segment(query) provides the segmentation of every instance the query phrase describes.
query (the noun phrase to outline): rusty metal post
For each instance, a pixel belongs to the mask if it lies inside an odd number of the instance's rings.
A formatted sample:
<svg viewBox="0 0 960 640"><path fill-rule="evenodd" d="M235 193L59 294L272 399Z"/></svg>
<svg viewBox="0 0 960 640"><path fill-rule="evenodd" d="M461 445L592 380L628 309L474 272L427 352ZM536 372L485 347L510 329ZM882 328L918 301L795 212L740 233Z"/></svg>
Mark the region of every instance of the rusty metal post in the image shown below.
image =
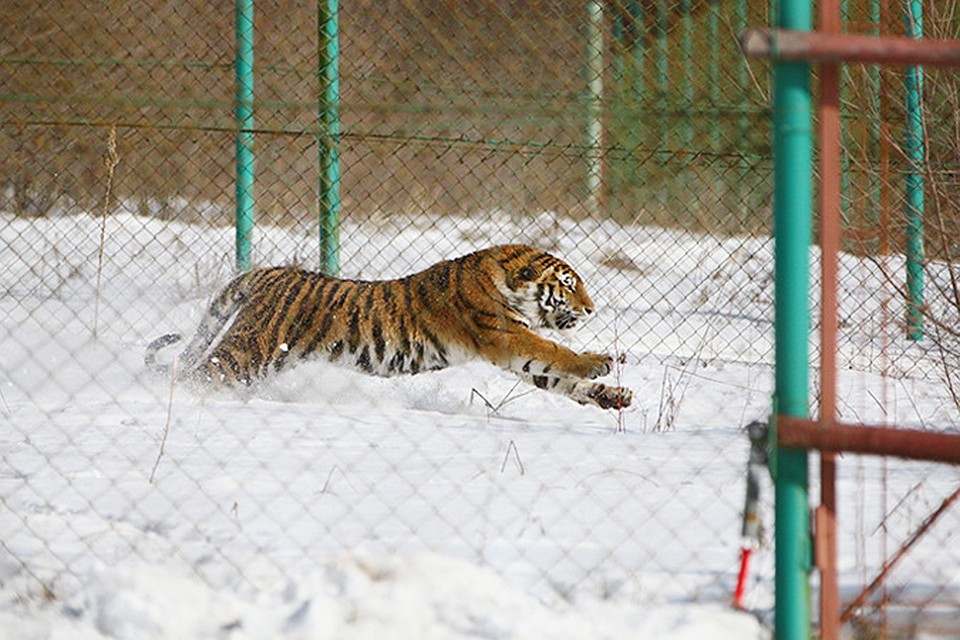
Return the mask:
<svg viewBox="0 0 960 640"><path fill-rule="evenodd" d="M823 62L820 66L820 105L819 138L821 186L820 193L821 294L820 397L819 417L822 428L830 428L836 417L837 290L838 254L840 248L841 176L841 128L839 106L839 63ZM840 602L836 561L836 464L834 452L820 452L821 501L815 512L815 559L820 575L820 640L837 640L839 633ZM840 33L841 17L837 0L821 0L819 7L820 33Z"/></svg>

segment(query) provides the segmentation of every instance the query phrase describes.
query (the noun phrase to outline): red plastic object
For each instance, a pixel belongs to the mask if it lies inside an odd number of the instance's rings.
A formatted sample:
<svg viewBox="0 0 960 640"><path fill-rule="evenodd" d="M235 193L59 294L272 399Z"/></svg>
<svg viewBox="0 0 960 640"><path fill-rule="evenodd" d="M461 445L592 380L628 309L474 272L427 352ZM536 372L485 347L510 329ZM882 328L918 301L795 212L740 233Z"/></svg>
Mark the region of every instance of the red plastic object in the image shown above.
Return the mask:
<svg viewBox="0 0 960 640"><path fill-rule="evenodd" d="M743 608L743 597L745 592L748 573L749 561L752 551L751 547L746 546L741 547L740 564L740 568L733 598L733 606L737 608Z"/></svg>

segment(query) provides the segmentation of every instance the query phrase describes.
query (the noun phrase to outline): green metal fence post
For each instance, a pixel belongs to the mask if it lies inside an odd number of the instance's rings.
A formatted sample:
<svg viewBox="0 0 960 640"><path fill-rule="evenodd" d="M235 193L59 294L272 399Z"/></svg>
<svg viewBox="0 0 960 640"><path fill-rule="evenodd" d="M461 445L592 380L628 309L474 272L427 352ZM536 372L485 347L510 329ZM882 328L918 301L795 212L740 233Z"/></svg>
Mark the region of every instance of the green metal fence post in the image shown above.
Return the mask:
<svg viewBox="0 0 960 640"><path fill-rule="evenodd" d="M736 134L735 141L743 148L749 148L748 138L755 125L750 116L749 108L752 98L750 77L750 71L746 63L737 65L737 86L741 89L736 95ZM750 178L753 169L745 154L736 160L737 164L735 185L732 192L736 202L741 204L741 215L749 215L752 211L750 191L752 184ZM732 18L734 33L741 33L747 28L748 20L747 0L736 0ZM715 78L720 76L711 76Z"/></svg>
<svg viewBox="0 0 960 640"><path fill-rule="evenodd" d="M235 114L237 130L235 144L236 171L235 188L236 266L239 272L248 270L251 265L252 243L254 216L254 155L253 151L254 137L254 70L253 66L254 50L254 0L235 0L235 22L236 56L235 63L236 95Z"/></svg>
<svg viewBox="0 0 960 640"><path fill-rule="evenodd" d="M775 369L774 414L808 418L809 249L811 240L812 182L812 126L809 64L801 62L773 63L774 216L775 251ZM810 598L809 577L812 561L809 525L808 476L808 456L805 451L787 450L778 447L776 451L775 498L775 635L778 640L807 640L810 636ZM784 29L811 30L811 4L805 0L780 0L777 26Z"/></svg>
<svg viewBox="0 0 960 640"><path fill-rule="evenodd" d="M648 16L643 13L644 9L639 2L632 0L627 5L630 17L636 30L633 45L633 58L635 71L633 89L633 95L636 105L644 105L647 99L646 92L645 76L647 37L647 26Z"/></svg>
<svg viewBox="0 0 960 640"><path fill-rule="evenodd" d="M681 0L680 5L682 16L682 28L681 46L683 58L683 71L682 94L683 100L681 126L682 149L690 149L693 143L694 135L694 112L693 65L694 61L693 44L693 8L691 0ZM684 165L684 188L689 189L687 181L689 165Z"/></svg>
<svg viewBox="0 0 960 640"><path fill-rule="evenodd" d="M586 3L587 23L587 49L586 56L587 90L587 172L586 179L587 201L587 211L592 219L599 219L602 206L603 172L603 119L602 106L604 86L603 8L601 3L592 0Z"/></svg>
<svg viewBox="0 0 960 640"><path fill-rule="evenodd" d="M710 78L719 79L720 15L719 2L713 0L709 4L708 32L707 37L710 43L710 51L708 65ZM709 83L708 91L711 109L717 109L720 103L720 82L716 80ZM720 127L708 127L711 141L710 150L715 153L720 152L721 136ZM719 185L719 175L716 181ZM722 192L716 189L717 194ZM690 114L690 119L694 116Z"/></svg>
<svg viewBox="0 0 960 640"><path fill-rule="evenodd" d="M908 339L918 341L923 340L923 326L922 309L924 302L924 224L923 220L924 204L924 138L922 113L923 71L921 66L907 67L905 81L906 95L905 99L906 119L905 152L908 162L905 190L906 210L906 220L907 286L908 294L906 323ZM923 36L922 13L922 2L918 0L909 0L906 5L905 19L907 35L919 39Z"/></svg>
<svg viewBox="0 0 960 640"><path fill-rule="evenodd" d="M340 137L339 48L338 0L318 0L318 69L320 90L318 103L319 191L318 196L319 216L320 268L327 275L337 275L339 271L339 233L341 200L340 189Z"/></svg>

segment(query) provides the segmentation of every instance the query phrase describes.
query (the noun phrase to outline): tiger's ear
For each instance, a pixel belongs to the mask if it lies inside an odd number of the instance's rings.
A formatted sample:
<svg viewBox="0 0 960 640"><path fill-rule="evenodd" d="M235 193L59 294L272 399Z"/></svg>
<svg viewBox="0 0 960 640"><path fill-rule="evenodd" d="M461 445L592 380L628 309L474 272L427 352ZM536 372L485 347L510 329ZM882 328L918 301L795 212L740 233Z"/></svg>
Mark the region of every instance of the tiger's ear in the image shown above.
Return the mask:
<svg viewBox="0 0 960 640"><path fill-rule="evenodd" d="M520 267L520 269L517 273L517 278L522 282L529 282L537 277L537 270L529 265L524 267Z"/></svg>
<svg viewBox="0 0 960 640"><path fill-rule="evenodd" d="M514 291L518 289L526 283L531 281L537 277L537 274L535 268L529 265L527 265L512 271L508 271L506 275L506 283L509 288Z"/></svg>

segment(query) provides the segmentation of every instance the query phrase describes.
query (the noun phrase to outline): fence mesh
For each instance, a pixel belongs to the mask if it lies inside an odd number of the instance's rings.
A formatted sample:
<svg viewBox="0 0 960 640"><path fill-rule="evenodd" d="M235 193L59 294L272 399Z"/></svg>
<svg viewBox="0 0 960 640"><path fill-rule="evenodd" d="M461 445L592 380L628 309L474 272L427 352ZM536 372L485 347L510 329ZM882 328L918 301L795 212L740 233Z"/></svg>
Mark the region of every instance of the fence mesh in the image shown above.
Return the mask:
<svg viewBox="0 0 960 640"><path fill-rule="evenodd" d="M607 599L618 605L727 602L736 578L749 420L769 413L772 352L771 152L768 69L742 59L735 38L743 28L771 23L765 6L743 0L618 2L358 1L339 7L340 271L346 278L395 278L492 244L523 242L551 251L577 268L597 306L596 318L564 340L575 348L624 355L615 378L637 394L632 408L609 413L520 385L509 374L482 363L409 378L376 379L318 362L301 365L251 390L197 391L152 374L142 365L145 344L168 330L191 334L212 297L234 275L235 13L230 2L25 2L10 0L0 18L0 335L2 422L0 616L29 613L51 625L92 624L106 636L137 624L182 638L208 626L256 635L257 624L292 635L352 629L387 618L414 637L416 622L389 594L460 586L464 596L437 596L421 613L451 634L488 633L520 616L495 596L527 602L563 631L584 623L584 602ZM956 430L957 295L950 284L957 248L956 75L931 71L925 88L929 200L928 337L921 344L903 339L903 74L848 67L844 77L846 252L842 262L841 418ZM318 11L317 3L294 0L255 5L255 264L318 266L320 258ZM858 591L957 483L956 470L867 460L850 467L846 487L844 595ZM960 602L959 561L947 512L889 577L884 596L859 624L907 617L941 626L940 610ZM848 29L903 33L897 9L850 1ZM762 553L753 571L748 606L766 617L772 605L772 558ZM958 37L960 17L929 2L929 24L940 37ZM157 584L209 604L213 621L166 614L189 609Z"/></svg>

